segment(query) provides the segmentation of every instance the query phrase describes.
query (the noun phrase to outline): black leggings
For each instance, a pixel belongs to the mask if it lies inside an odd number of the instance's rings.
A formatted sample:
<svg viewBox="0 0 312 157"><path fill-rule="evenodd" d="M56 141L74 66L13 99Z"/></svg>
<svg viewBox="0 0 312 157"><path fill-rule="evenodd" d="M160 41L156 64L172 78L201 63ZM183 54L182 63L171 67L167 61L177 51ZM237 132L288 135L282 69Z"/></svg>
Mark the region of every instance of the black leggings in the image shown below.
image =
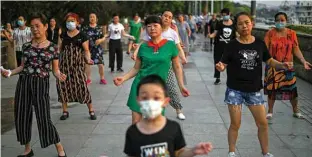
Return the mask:
<svg viewBox="0 0 312 157"><path fill-rule="evenodd" d="M217 64L221 59L223 54L224 48L226 45L227 44L220 43L216 43L214 49L214 63ZM215 66L214 77L215 78L220 78L220 73L216 68Z"/></svg>

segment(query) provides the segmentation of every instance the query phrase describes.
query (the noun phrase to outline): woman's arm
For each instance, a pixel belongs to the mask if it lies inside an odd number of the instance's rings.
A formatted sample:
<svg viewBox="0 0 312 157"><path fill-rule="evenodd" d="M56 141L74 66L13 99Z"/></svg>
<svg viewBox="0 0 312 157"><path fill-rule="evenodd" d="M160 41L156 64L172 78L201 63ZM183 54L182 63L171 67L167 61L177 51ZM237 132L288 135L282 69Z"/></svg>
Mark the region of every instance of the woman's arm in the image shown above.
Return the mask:
<svg viewBox="0 0 312 157"><path fill-rule="evenodd" d="M18 74L22 71L24 67L23 63L22 62L21 66L20 66L16 68L11 71L11 76L14 75Z"/></svg>
<svg viewBox="0 0 312 157"><path fill-rule="evenodd" d="M59 61L58 59L54 59L52 62L52 67L53 73L55 77L56 78L61 81L65 81L67 77L66 75L60 72L59 67Z"/></svg>
<svg viewBox="0 0 312 157"><path fill-rule="evenodd" d="M126 81L132 78L137 75L137 74L139 71L141 67L141 61L138 57L135 62L135 64L133 68L131 68L131 69L128 73L123 76L123 81Z"/></svg>
<svg viewBox="0 0 312 157"><path fill-rule="evenodd" d="M88 64L91 60L91 55L89 49L89 40L85 41L82 45L85 53L85 57L86 57Z"/></svg>
<svg viewBox="0 0 312 157"><path fill-rule="evenodd" d="M300 60L302 64L305 64L306 61L299 47L300 46L296 46L293 50L294 55Z"/></svg>
<svg viewBox="0 0 312 157"><path fill-rule="evenodd" d="M122 30L122 34L124 37L128 37L134 39L134 37L126 33L125 30Z"/></svg>
<svg viewBox="0 0 312 157"><path fill-rule="evenodd" d="M178 57L174 57L173 59L172 57L172 62L174 73L175 71L176 78L178 82L178 84L181 90L182 89L184 88L183 74L181 66L179 62L179 58Z"/></svg>
<svg viewBox="0 0 312 157"><path fill-rule="evenodd" d="M179 56L182 61L182 64L185 64L187 61L184 51L180 43L176 44L177 47L179 52Z"/></svg>
<svg viewBox="0 0 312 157"><path fill-rule="evenodd" d="M291 66L290 63L291 62L286 62L282 63L272 58L271 58L267 60L266 63L267 64L272 67L279 69L288 69L288 65Z"/></svg>
<svg viewBox="0 0 312 157"><path fill-rule="evenodd" d="M212 34L208 34L208 37L211 38L215 38L217 34L218 31L216 29Z"/></svg>

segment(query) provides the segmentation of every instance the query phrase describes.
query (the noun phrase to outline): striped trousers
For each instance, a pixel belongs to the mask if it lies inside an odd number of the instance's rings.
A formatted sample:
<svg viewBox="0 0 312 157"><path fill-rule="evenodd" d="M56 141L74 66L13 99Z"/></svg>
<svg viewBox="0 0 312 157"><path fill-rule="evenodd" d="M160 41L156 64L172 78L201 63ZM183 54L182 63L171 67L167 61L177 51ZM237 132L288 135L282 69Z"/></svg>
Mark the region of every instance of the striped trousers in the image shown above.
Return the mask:
<svg viewBox="0 0 312 157"><path fill-rule="evenodd" d="M39 133L40 143L42 148L45 148L52 144L57 144L55 143L61 142L57 131L51 120L50 113L49 81L49 77L45 78L37 77L29 75L20 75L16 88L15 97L15 113L14 111L15 117L15 122L17 138L21 145L25 145L31 141L32 124L33 110L33 106L35 112Z"/></svg>
<svg viewBox="0 0 312 157"><path fill-rule="evenodd" d="M169 92L170 102L169 102L172 107L177 110L178 109L182 109L182 106L181 101L179 97L177 88L176 88L177 86L175 80L175 75L173 71L172 67L171 65L169 72L167 80L168 92Z"/></svg>

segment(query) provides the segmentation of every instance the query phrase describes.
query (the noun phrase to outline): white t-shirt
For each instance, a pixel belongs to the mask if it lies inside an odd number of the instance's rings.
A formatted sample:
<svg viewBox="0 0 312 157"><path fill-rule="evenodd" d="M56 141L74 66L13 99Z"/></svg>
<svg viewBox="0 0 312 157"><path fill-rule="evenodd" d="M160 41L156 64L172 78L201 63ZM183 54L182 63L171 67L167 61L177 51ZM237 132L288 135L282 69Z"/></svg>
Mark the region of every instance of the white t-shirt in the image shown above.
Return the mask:
<svg viewBox="0 0 312 157"><path fill-rule="evenodd" d="M179 38L178 33L171 28L169 28L169 29L163 32L162 33L162 37L168 40L174 41L176 43L174 44L179 44L180 42ZM151 39L150 36L149 37L146 31L144 31L142 36L144 37L142 39L145 41L149 41Z"/></svg>
<svg viewBox="0 0 312 157"><path fill-rule="evenodd" d="M23 44L24 44L31 41L32 39L32 35L30 27L27 27L23 30L18 29L20 28L15 28L13 32L13 39L16 40L16 51L22 51L22 48Z"/></svg>
<svg viewBox="0 0 312 157"><path fill-rule="evenodd" d="M113 40L121 39L122 35L123 34L121 34L124 29L124 26L122 24L118 23L119 24L113 24L113 23L109 25L108 30L110 33L110 39L115 39Z"/></svg>

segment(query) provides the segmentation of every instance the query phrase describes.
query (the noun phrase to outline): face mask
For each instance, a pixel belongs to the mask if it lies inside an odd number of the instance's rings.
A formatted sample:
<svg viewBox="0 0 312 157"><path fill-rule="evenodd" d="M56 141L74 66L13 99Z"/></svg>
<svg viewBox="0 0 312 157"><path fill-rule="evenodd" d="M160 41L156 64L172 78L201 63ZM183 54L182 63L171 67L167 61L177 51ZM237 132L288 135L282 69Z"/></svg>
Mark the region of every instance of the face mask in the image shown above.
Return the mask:
<svg viewBox="0 0 312 157"><path fill-rule="evenodd" d="M75 22L66 22L66 25L67 29L72 30L73 30L77 27L76 26Z"/></svg>
<svg viewBox="0 0 312 157"><path fill-rule="evenodd" d="M17 23L19 26L23 26L24 25L24 21L18 20Z"/></svg>
<svg viewBox="0 0 312 157"><path fill-rule="evenodd" d="M163 102L161 101L148 100L144 101L141 101L139 102L141 106L141 108L140 109L143 117L149 119L153 119L160 115L162 111L162 106Z"/></svg>
<svg viewBox="0 0 312 157"><path fill-rule="evenodd" d="M226 21L230 19L230 15L225 15L227 16L223 16L223 20Z"/></svg>
<svg viewBox="0 0 312 157"><path fill-rule="evenodd" d="M281 29L285 28L286 25L285 22L276 22L275 25L277 29Z"/></svg>

